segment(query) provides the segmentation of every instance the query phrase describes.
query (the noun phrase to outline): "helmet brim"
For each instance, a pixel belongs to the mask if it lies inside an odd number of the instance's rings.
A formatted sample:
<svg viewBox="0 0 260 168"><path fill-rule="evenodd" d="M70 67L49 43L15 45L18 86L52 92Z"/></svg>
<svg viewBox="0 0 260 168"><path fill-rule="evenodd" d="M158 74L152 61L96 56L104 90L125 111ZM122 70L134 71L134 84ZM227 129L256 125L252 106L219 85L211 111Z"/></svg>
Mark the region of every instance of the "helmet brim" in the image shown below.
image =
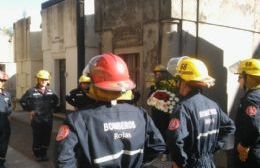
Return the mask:
<svg viewBox="0 0 260 168"><path fill-rule="evenodd" d="M240 67L240 65L241 61L239 61L235 63L230 66L229 67L229 71L234 74L241 74L241 71L239 67Z"/></svg>
<svg viewBox="0 0 260 168"><path fill-rule="evenodd" d="M205 83L205 85L209 88L215 85L215 79L213 77L209 76L208 76L204 78L199 80L199 82L201 82Z"/></svg>

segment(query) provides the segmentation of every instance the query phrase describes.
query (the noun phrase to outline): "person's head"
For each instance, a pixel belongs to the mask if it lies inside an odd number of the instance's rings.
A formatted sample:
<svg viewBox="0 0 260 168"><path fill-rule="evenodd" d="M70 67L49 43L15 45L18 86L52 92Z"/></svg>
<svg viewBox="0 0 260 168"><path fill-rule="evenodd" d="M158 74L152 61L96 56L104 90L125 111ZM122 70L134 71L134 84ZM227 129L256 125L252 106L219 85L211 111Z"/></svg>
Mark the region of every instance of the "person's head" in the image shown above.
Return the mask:
<svg viewBox="0 0 260 168"><path fill-rule="evenodd" d="M4 71L0 71L0 89L3 89L4 87L4 83L8 80L8 76Z"/></svg>
<svg viewBox="0 0 260 168"><path fill-rule="evenodd" d="M208 87L208 88L214 85L215 79L210 76L209 76L207 67L206 66L201 60L193 58L187 57L180 60L177 65L175 77L176 75L179 79L178 86L179 84L179 92L181 96L185 96L191 91L194 89L200 89L204 87Z"/></svg>
<svg viewBox="0 0 260 168"><path fill-rule="evenodd" d="M87 89L91 82L91 81L90 77L89 77L85 75L81 75L79 79L79 87L83 89Z"/></svg>
<svg viewBox="0 0 260 168"><path fill-rule="evenodd" d="M260 85L260 61L259 59L255 59L251 58L250 59L246 59L241 61L239 61L229 67L230 71L235 74L238 74L238 81L240 85L240 88L247 89L251 89Z"/></svg>
<svg viewBox="0 0 260 168"><path fill-rule="evenodd" d="M136 86L134 82L130 79L129 72L126 64L123 60L123 59L118 56L111 53L106 53L101 55L93 57L89 62L85 69L84 68L83 74L88 74L91 79L92 83L90 88L89 95L91 97L101 101L108 101L115 100L122 96L122 95L127 93L127 91L132 90ZM128 94L127 98L124 99L130 99L130 96L132 97L132 95Z"/></svg>
<svg viewBox="0 0 260 168"><path fill-rule="evenodd" d="M156 65L153 70L154 75L155 79L155 81L159 81L163 79L163 76L167 71L166 67L164 65L158 64L160 65Z"/></svg>
<svg viewBox="0 0 260 168"><path fill-rule="evenodd" d="M50 79L50 73L48 71L44 70L40 70L36 75L37 81L37 85L40 87L47 87L45 86L49 85Z"/></svg>

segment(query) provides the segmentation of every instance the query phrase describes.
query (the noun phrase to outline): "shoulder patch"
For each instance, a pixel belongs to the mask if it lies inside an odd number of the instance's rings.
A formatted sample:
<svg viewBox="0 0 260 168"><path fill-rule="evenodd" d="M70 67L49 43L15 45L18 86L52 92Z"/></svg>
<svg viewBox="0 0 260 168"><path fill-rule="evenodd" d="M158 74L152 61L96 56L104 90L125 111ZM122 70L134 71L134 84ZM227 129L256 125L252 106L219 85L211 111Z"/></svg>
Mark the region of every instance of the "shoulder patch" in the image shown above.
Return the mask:
<svg viewBox="0 0 260 168"><path fill-rule="evenodd" d="M70 130L68 126L69 125L61 125L59 129L58 133L56 137L56 141L60 141L65 139L69 134Z"/></svg>
<svg viewBox="0 0 260 168"><path fill-rule="evenodd" d="M251 105L252 106L248 106L245 111L248 116L255 116L257 111L257 108L255 106Z"/></svg>
<svg viewBox="0 0 260 168"><path fill-rule="evenodd" d="M178 119L174 118L170 120L168 128L170 131L173 131L179 128L180 124L180 120Z"/></svg>

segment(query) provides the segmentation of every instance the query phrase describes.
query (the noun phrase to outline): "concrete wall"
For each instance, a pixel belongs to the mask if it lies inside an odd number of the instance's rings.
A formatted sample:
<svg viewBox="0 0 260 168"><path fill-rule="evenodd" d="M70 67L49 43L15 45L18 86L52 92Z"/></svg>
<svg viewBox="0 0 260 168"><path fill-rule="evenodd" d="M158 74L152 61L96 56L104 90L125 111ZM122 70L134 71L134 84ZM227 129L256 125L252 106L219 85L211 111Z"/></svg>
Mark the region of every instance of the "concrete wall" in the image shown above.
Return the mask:
<svg viewBox="0 0 260 168"><path fill-rule="evenodd" d="M66 0L49 7L41 10L42 18L42 37L43 63L43 67L51 72L52 76L51 86L59 96L60 92L59 67L57 62L62 59L66 60L66 77L66 92L69 92L69 90L77 86L77 51L76 28L76 2L73 0Z"/></svg>
<svg viewBox="0 0 260 168"><path fill-rule="evenodd" d="M14 53L16 64L16 99L20 99L27 89L30 88L35 85L36 81L35 79L35 75L41 68L42 70L42 61L41 38L41 32L30 32L30 16L29 18L25 18L20 20L15 23L14 24Z"/></svg>

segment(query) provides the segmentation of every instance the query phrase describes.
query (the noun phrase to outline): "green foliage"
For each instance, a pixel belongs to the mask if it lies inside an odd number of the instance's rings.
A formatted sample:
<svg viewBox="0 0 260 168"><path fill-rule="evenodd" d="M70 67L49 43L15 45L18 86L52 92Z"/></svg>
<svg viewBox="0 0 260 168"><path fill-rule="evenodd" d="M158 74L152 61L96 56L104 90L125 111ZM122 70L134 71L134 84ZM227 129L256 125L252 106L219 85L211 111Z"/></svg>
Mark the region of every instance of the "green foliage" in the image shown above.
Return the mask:
<svg viewBox="0 0 260 168"><path fill-rule="evenodd" d="M12 27L6 28L8 27L2 27L4 28L0 28L1 31L10 37L13 37L14 31L13 33L13 28Z"/></svg>

